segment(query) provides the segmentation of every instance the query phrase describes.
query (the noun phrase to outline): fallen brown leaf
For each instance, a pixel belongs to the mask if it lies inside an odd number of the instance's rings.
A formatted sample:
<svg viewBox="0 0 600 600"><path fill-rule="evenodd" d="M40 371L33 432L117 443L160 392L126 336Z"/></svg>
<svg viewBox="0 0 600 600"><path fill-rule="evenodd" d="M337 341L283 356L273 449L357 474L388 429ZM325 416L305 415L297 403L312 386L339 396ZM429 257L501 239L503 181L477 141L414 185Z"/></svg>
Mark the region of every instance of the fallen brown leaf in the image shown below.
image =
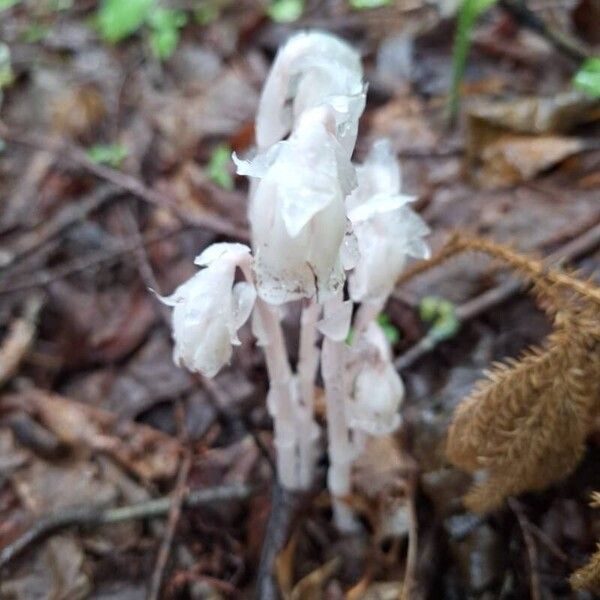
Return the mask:
<svg viewBox="0 0 600 600"><path fill-rule="evenodd" d="M174 476L179 460L180 446L178 441L150 427L129 421L120 421L116 415L63 397L40 390L31 390L19 396L6 397L2 399L7 405L13 402L26 404L34 411L45 426L49 429L64 443L79 449L106 453L139 478L145 481L170 478Z"/></svg>

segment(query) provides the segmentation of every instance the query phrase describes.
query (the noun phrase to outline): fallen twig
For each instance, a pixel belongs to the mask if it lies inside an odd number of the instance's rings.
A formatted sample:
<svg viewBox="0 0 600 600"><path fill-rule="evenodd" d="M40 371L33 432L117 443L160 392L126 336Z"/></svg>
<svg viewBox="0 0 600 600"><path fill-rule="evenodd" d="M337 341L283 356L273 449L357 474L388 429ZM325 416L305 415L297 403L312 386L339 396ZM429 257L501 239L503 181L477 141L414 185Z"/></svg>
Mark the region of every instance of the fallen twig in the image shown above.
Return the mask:
<svg viewBox="0 0 600 600"><path fill-rule="evenodd" d="M0 387L10 379L16 372L20 363L28 351L35 337L37 326L37 319L43 303L42 298L38 295L33 295L26 301L24 311L22 317L13 322L5 339L4 340L0 349Z"/></svg>
<svg viewBox="0 0 600 600"><path fill-rule="evenodd" d="M291 531L291 525L299 505L300 495L292 493L282 488L276 479L273 483L271 509L266 528L257 575L254 596L255 600L279 600L279 593L274 574L275 561L278 554L286 545Z"/></svg>
<svg viewBox="0 0 600 600"><path fill-rule="evenodd" d="M524 540L529 562L530 572L530 584L531 600L542 600L540 584L540 579L537 567L537 549L526 519L522 505L514 498L509 498L507 502L517 518Z"/></svg>
<svg viewBox="0 0 600 600"><path fill-rule="evenodd" d="M83 220L90 214L95 211L108 201L122 193L119 187L112 185L106 185L98 188L84 197L70 203L60 211L53 219L21 237L16 243L16 248L11 248L11 252L0 266L3 270L28 256L60 234L77 223Z"/></svg>
<svg viewBox="0 0 600 600"><path fill-rule="evenodd" d="M92 161L85 150L58 138L54 138L38 134L17 132L0 122L0 136L6 140L16 143L56 153L83 168L94 175L123 189L149 204L170 211L185 224L200 227L243 241L247 241L249 237L247 229L231 223L226 219L213 215L194 215L182 210L163 194L145 185L142 181L131 175Z"/></svg>
<svg viewBox="0 0 600 600"><path fill-rule="evenodd" d="M148 600L158 600L160 596L163 574L165 570L177 525L180 517L185 496L186 484L191 465L191 455L188 451L184 456L180 466L174 491L172 495L172 502L168 517L167 530L160 546L148 596Z"/></svg>
<svg viewBox="0 0 600 600"><path fill-rule="evenodd" d="M19 554L34 542L56 531L73 526L96 526L132 520L153 518L165 515L169 512L174 501L172 497L168 496L122 507L107 509L99 507L88 507L70 508L58 513L41 518L35 523L22 535L0 551L0 568L4 567ZM236 500L247 499L252 493L252 488L246 485L230 485L198 490L191 490L185 494L182 505L185 510L208 504Z"/></svg>
<svg viewBox="0 0 600 600"><path fill-rule="evenodd" d="M582 62L586 59L592 56L591 52L576 40L573 39L565 33L554 29L548 25L545 21L527 7L524 2L516 2L512 0L499 0L498 4L503 10L509 14L521 25L539 34L546 39L560 51L565 55L578 62Z"/></svg>
<svg viewBox="0 0 600 600"><path fill-rule="evenodd" d="M38 271L30 277L5 286L0 286L0 296L15 293L34 288L44 287L55 281L85 270L92 267L111 262L118 259L122 256L130 253L143 246L145 247L182 232L186 228L179 228L145 235L140 239L130 239L117 246L103 251L90 253L90 255L71 260L50 271Z"/></svg>
<svg viewBox="0 0 600 600"><path fill-rule="evenodd" d="M473 319L490 309L504 302L527 289L527 285L516 279L509 279L508 281L481 294L457 307L455 313L457 320L461 324ZM593 227L564 245L546 257L547 264L555 264L579 258L600 245L600 223ZM442 341L431 331L394 361L395 367L399 370L407 368L413 364L423 356L433 350ZM405 280L411 277L410 271L401 279Z"/></svg>

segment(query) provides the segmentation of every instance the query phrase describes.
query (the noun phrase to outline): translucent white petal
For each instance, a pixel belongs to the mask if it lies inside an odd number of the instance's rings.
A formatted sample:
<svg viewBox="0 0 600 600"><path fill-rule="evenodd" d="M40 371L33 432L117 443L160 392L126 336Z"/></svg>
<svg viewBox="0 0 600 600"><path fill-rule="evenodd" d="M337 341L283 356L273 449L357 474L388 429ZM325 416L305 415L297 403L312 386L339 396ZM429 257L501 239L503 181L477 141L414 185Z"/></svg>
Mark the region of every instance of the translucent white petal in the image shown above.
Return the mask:
<svg viewBox="0 0 600 600"><path fill-rule="evenodd" d="M422 239L430 230L422 220L408 205L415 197L399 194L400 177L398 165L388 142L380 141L375 144L364 164L357 168L358 186L346 200L346 206L358 243L360 258L349 278L350 297L356 302L382 302L391 294L405 264L407 256L428 257L428 247Z"/></svg>
<svg viewBox="0 0 600 600"><path fill-rule="evenodd" d="M239 282L233 286L232 295L232 328L230 332L231 336L231 342L237 345L240 343L237 335L237 331L248 319L251 313L257 296L256 291L253 285L247 282Z"/></svg>
<svg viewBox="0 0 600 600"><path fill-rule="evenodd" d="M207 266L216 261L224 257L226 257L236 263L240 261L244 257L250 254L250 249L247 245L238 243L216 243L209 246L199 255L195 258L194 263L200 266Z"/></svg>
<svg viewBox="0 0 600 600"><path fill-rule="evenodd" d="M308 110L289 140L280 143L281 148L275 161L257 186L249 214L252 227L255 256L254 266L259 295L270 304L279 304L304 297L311 297L318 293L324 296L338 289L345 279L339 252L347 227L344 203L344 192L341 180L348 177L351 166L341 150L339 144L328 128L333 123L331 110L324 107ZM341 170L346 174L340 178Z"/></svg>
<svg viewBox="0 0 600 600"><path fill-rule="evenodd" d="M343 269L347 271L356 267L360 259L360 254L358 246L358 241L353 231L347 229L343 241L340 252L340 256Z"/></svg>
<svg viewBox="0 0 600 600"><path fill-rule="evenodd" d="M334 341L344 341L348 336L352 316L353 304L351 301L344 301L339 308L334 314L320 320L317 324L317 329L324 335Z"/></svg>
<svg viewBox="0 0 600 600"><path fill-rule="evenodd" d="M196 260L202 265L208 265L179 287L172 295L163 300L173 307L172 317L173 335L175 346L173 355L176 364L201 373L208 377L212 377L230 360L232 352L232 343L239 343L236 330L248 319L256 294L252 286L246 282L233 285L236 267L250 261L249 248L241 244L214 244L205 250Z"/></svg>
<svg viewBox="0 0 600 600"><path fill-rule="evenodd" d="M348 406L350 426L373 435L385 435L394 431L400 423L399 408L404 396L404 388L401 378L389 362L375 365L367 365L359 373L355 380L353 397Z"/></svg>
<svg viewBox="0 0 600 600"><path fill-rule="evenodd" d="M252 312L251 321L251 329L253 334L257 341L257 345L263 347L268 344L268 340L266 332L258 310Z"/></svg>
<svg viewBox="0 0 600 600"><path fill-rule="evenodd" d="M390 195L382 193L378 193L373 196L366 202L356 207L349 211L348 215L353 224L372 218L376 215L393 211L398 209L415 200L417 197L405 195Z"/></svg>

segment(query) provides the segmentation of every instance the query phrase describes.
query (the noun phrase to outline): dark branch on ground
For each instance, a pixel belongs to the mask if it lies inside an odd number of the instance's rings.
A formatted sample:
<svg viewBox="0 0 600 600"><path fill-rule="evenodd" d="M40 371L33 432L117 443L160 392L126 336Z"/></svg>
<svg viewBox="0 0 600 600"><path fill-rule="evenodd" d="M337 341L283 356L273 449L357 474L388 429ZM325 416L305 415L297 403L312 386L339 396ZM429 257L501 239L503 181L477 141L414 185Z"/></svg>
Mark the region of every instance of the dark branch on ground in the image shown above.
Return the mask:
<svg viewBox="0 0 600 600"><path fill-rule="evenodd" d="M0 568L5 566L28 547L35 542L57 531L74 526L95 526L118 523L125 521L162 517L170 511L174 500L171 496L167 496L131 505L115 508L106 509L101 507L79 507L67 509L61 512L41 518L36 522L22 535L0 551ZM183 509L190 509L207 504L247 499L253 492L252 488L246 485L229 485L197 490L191 490L184 495L182 505Z"/></svg>
<svg viewBox="0 0 600 600"><path fill-rule="evenodd" d="M140 180L134 176L92 161L84 150L59 138L54 138L38 134L16 132L0 121L0 136L6 140L15 143L55 153L88 171L90 173L132 194L152 206L170 211L183 223L207 229L219 234L227 236L242 241L248 241L249 234L247 229L233 224L228 220L215 215L197 215L184 211L163 194L147 186Z"/></svg>
<svg viewBox="0 0 600 600"><path fill-rule="evenodd" d="M533 31L545 38L561 52L566 56L579 63L591 57L592 53L580 43L566 34L551 27L541 18L527 7L524 2L517 2L513 0L499 0L498 4L502 9L513 17L520 25Z"/></svg>
<svg viewBox="0 0 600 600"><path fill-rule="evenodd" d="M528 289L528 286L519 280L511 278L503 284L499 285L460 305L456 308L455 315L459 323L462 324L479 316L490 309L503 303L520 293ZM547 256L546 261L549 266L557 266L563 262L578 259L600 246L600 223L596 225L589 229ZM435 332L431 331L418 342L395 360L395 367L399 370L406 369L425 355L432 351L443 341L436 337Z"/></svg>
<svg viewBox="0 0 600 600"><path fill-rule="evenodd" d="M282 488L276 478L273 483L271 509L265 532L255 587L254 600L279 600L279 593L274 571L275 561L278 554L285 546L289 538L293 521L298 511L302 499L302 495L290 492Z"/></svg>

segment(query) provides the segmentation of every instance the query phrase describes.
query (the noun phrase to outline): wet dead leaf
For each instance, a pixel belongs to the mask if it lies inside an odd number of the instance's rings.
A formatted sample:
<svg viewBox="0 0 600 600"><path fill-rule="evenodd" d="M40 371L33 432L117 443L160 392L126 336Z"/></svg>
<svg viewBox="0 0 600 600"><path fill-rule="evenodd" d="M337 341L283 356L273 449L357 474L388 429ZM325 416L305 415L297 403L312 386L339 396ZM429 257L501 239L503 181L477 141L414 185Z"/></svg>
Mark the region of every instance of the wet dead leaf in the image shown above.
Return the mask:
<svg viewBox="0 0 600 600"><path fill-rule="evenodd" d="M290 596L290 600L324 600L323 592L325 583L330 579L340 566L342 561L338 558L334 558L322 566L308 574L299 581L294 588Z"/></svg>
<svg viewBox="0 0 600 600"><path fill-rule="evenodd" d="M359 582L346 592L345 600L361 600L367 592L370 586L371 582L371 578L369 575L365 575Z"/></svg>
<svg viewBox="0 0 600 600"><path fill-rule="evenodd" d="M364 506L369 508L367 515L371 521L378 539L403 536L408 533L409 525L409 509L407 499L406 475L411 466L409 462L404 456L393 436L384 436L370 439L367 443L363 452L357 460L354 467L353 476L354 487L358 495L364 499Z"/></svg>
<svg viewBox="0 0 600 600"><path fill-rule="evenodd" d="M513 185L520 182L532 179L544 171L556 165L565 159L585 149L586 144L583 140L567 137L550 135L536 136L521 136L509 134L504 134L484 148L481 153L482 165L481 170L477 174L478 183L484 188L495 188Z"/></svg>
<svg viewBox="0 0 600 600"><path fill-rule="evenodd" d="M402 97L392 100L378 110L373 117L371 133L371 139L377 139L383 137L390 139L395 150L422 151L432 150L438 142L438 138L425 118L422 101L415 97Z"/></svg>
<svg viewBox="0 0 600 600"><path fill-rule="evenodd" d="M290 596L293 588L294 572L295 556L298 539L298 535L296 531L291 537L284 549L277 555L275 562L275 568L278 584L283 597L287 600Z"/></svg>
<svg viewBox="0 0 600 600"><path fill-rule="evenodd" d="M87 597L91 589L91 582L84 569L84 554L80 546L72 535L65 534L54 537L46 542L35 552L33 560L28 562L14 577L4 579L0 584L0 597L13 600L30 600L37 599L60 600L78 600Z"/></svg>
<svg viewBox="0 0 600 600"><path fill-rule="evenodd" d="M11 478L21 502L36 516L68 507L96 504L102 505L111 503L117 496L117 491L115 487L103 480L103 475L97 465L87 460L77 459L73 461L50 462L36 460L29 466L16 472Z"/></svg>
<svg viewBox="0 0 600 600"><path fill-rule="evenodd" d="M106 107L101 93L95 86L89 85L81 86L67 86L53 100L51 109L53 126L57 132L78 138L88 135L101 121L106 113Z"/></svg>
<svg viewBox="0 0 600 600"><path fill-rule="evenodd" d="M66 398L39 390L32 390L17 399L28 403L39 416L40 420L64 443L77 449L107 453L128 470L144 481L171 478L175 473L179 462L180 446L176 440L150 427L129 421L119 421L114 414L76 402Z"/></svg>
<svg viewBox="0 0 600 600"><path fill-rule="evenodd" d="M586 149L586 140L561 135L577 125L600 119L599 105L587 97L571 91L551 98L531 97L508 101L481 102L470 108L467 119L465 171L473 181L485 188L496 188L514 185L531 179L576 153Z"/></svg>
<svg viewBox="0 0 600 600"><path fill-rule="evenodd" d="M547 97L541 97L533 96L504 101L490 101L480 102L470 108L468 112L468 120L471 141L475 138L481 122L499 128L519 133L532 134L564 133L579 124L595 121L600 118L598 101L584 94L577 92L566 92Z"/></svg>
<svg viewBox="0 0 600 600"><path fill-rule="evenodd" d="M380 582L378 583L373 583L360 598L360 600L399 600L402 596L402 588L403 586L401 582Z"/></svg>

